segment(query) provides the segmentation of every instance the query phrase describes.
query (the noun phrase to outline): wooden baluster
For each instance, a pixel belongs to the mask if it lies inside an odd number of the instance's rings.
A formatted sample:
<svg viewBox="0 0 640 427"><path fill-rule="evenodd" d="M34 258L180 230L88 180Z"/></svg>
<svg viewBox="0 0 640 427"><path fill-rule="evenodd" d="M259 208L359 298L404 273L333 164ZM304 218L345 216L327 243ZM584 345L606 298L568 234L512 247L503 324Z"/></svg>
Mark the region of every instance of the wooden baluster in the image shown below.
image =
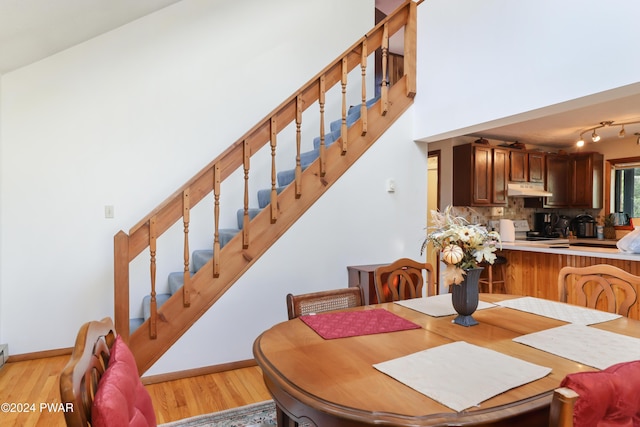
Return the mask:
<svg viewBox="0 0 640 427"><path fill-rule="evenodd" d="M244 179L244 204L243 227L243 248L246 249L249 247L249 193L248 182L249 178L250 156L250 149L248 141L244 139L243 144L243 157Z"/></svg>
<svg viewBox="0 0 640 427"><path fill-rule="evenodd" d="M368 56L367 49L367 40L365 39L362 43L361 62L362 84L362 95L361 114L362 132L362 136L365 136L367 132L367 108L366 103L367 99L366 82L366 78L367 56Z"/></svg>
<svg viewBox="0 0 640 427"><path fill-rule="evenodd" d="M342 76L341 80L342 92L342 118L341 127L342 149L342 155L346 154L348 142L347 133L348 135L348 130L346 121L347 109L347 105L346 92L347 82L348 68L347 55L342 60Z"/></svg>
<svg viewBox="0 0 640 427"><path fill-rule="evenodd" d="M277 194L276 185L277 181L276 162L277 129L277 123L275 117L270 118L270 138L271 154L272 162L271 167L272 183L270 197L270 202L271 222L272 224L276 222L278 217L277 204Z"/></svg>
<svg viewBox="0 0 640 427"><path fill-rule="evenodd" d="M325 137L324 111L325 103L325 76L321 75L319 83L319 95L320 117L320 141L319 154L320 176L324 177L326 172Z"/></svg>
<svg viewBox="0 0 640 427"><path fill-rule="evenodd" d="M385 23L383 29L383 34L381 50L382 50L382 71L381 94L381 115L385 116L388 110L388 89L389 85L388 66L389 37L388 32L388 23Z"/></svg>
<svg viewBox="0 0 640 427"><path fill-rule="evenodd" d="M190 189L188 188L183 191L183 217L184 239L184 251L183 255L184 259L183 288L183 305L186 307L190 306L190 274L189 265L190 261L189 240L190 210L190 206L189 195Z"/></svg>
<svg viewBox="0 0 640 427"><path fill-rule="evenodd" d="M150 305L150 324L149 322L150 330L150 338L154 339L157 338L157 317L156 284L156 242L157 238L156 225L156 216L153 216L149 222L149 237L150 259L150 276L151 282Z"/></svg>
<svg viewBox="0 0 640 427"><path fill-rule="evenodd" d="M406 95L411 98L415 97L416 91L416 72L417 28L417 4L414 2L410 2L409 7L409 15L405 26L404 39L404 74L406 77Z"/></svg>
<svg viewBox="0 0 640 427"><path fill-rule="evenodd" d="M219 228L220 206L219 207L221 177L220 172L220 166L217 162L213 168L213 181L214 203L214 236L213 259L213 277L216 278L220 276L220 251Z"/></svg>
<svg viewBox="0 0 640 427"><path fill-rule="evenodd" d="M301 195L302 187L301 176L302 172L301 163L301 135L302 113L302 98L300 94L296 98L296 157L295 180L295 197L300 199Z"/></svg>

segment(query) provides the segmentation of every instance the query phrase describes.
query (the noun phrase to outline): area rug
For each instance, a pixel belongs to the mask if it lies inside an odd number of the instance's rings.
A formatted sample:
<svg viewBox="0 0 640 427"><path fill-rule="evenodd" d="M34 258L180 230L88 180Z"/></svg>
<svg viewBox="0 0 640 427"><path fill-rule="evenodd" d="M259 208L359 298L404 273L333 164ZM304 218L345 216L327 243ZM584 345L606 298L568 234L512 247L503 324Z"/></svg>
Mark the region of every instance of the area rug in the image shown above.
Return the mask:
<svg viewBox="0 0 640 427"><path fill-rule="evenodd" d="M236 408L188 418L172 422L158 425L160 427L252 427L273 426L277 425L276 418L275 403L270 400Z"/></svg>

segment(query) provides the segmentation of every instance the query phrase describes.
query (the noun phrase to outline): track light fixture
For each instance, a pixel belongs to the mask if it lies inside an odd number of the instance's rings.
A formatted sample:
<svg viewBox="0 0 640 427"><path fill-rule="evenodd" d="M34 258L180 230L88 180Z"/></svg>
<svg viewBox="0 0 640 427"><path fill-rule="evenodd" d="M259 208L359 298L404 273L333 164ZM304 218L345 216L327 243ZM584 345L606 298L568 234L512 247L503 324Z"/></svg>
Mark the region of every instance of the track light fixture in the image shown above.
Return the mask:
<svg viewBox="0 0 640 427"><path fill-rule="evenodd" d="M622 126L618 134L618 138L623 138L626 136L625 125L637 124L640 123L640 120L635 121L620 123L614 123L614 121L603 121L597 126L591 127L580 132L580 136L578 141L576 142L576 146L580 147L584 146L585 142L583 136L586 133L591 132L591 138L594 143L600 141L601 137L597 132L597 130L605 127ZM635 132L634 135L639 137L638 138L637 142L640 146L640 133Z"/></svg>

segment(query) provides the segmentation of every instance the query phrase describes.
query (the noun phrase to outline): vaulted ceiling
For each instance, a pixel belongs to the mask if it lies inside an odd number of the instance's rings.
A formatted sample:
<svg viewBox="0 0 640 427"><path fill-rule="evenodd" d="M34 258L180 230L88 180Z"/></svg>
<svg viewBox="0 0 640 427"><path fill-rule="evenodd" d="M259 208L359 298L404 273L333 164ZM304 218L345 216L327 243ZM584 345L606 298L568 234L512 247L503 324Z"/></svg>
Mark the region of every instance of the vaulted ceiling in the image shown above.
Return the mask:
<svg viewBox="0 0 640 427"><path fill-rule="evenodd" d="M0 75L37 61L171 5L182 0L0 0ZM635 85L631 90L582 102L577 101L568 105L551 107L538 112L531 112L520 117L509 118L468 130L468 134L507 141L519 141L525 143L569 147L574 144L581 130L598 125L602 121L626 122L640 120L640 88ZM376 0L376 7L386 13L392 11L405 0ZM620 128L612 128L599 131L605 137L615 137ZM640 124L624 128L629 136L640 131Z"/></svg>

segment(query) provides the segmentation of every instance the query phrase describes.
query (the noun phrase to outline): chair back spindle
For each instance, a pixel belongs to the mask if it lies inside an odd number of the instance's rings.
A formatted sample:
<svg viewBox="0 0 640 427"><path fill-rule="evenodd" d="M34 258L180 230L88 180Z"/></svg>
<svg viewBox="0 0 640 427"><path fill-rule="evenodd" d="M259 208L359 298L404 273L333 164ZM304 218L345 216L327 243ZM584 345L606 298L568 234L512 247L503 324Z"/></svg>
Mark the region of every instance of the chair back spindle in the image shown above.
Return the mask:
<svg viewBox="0 0 640 427"><path fill-rule="evenodd" d="M414 260L406 258L402 258L388 265L376 268L374 275L374 279L377 297L379 303L389 302L420 297L422 296L422 289L425 283L427 284L427 296L437 295L434 270L431 264L418 262Z"/></svg>
<svg viewBox="0 0 640 427"><path fill-rule="evenodd" d="M350 287L297 295L288 294L286 298L289 319L293 319L298 317L304 315L361 306L364 305L364 295L361 287Z"/></svg>

